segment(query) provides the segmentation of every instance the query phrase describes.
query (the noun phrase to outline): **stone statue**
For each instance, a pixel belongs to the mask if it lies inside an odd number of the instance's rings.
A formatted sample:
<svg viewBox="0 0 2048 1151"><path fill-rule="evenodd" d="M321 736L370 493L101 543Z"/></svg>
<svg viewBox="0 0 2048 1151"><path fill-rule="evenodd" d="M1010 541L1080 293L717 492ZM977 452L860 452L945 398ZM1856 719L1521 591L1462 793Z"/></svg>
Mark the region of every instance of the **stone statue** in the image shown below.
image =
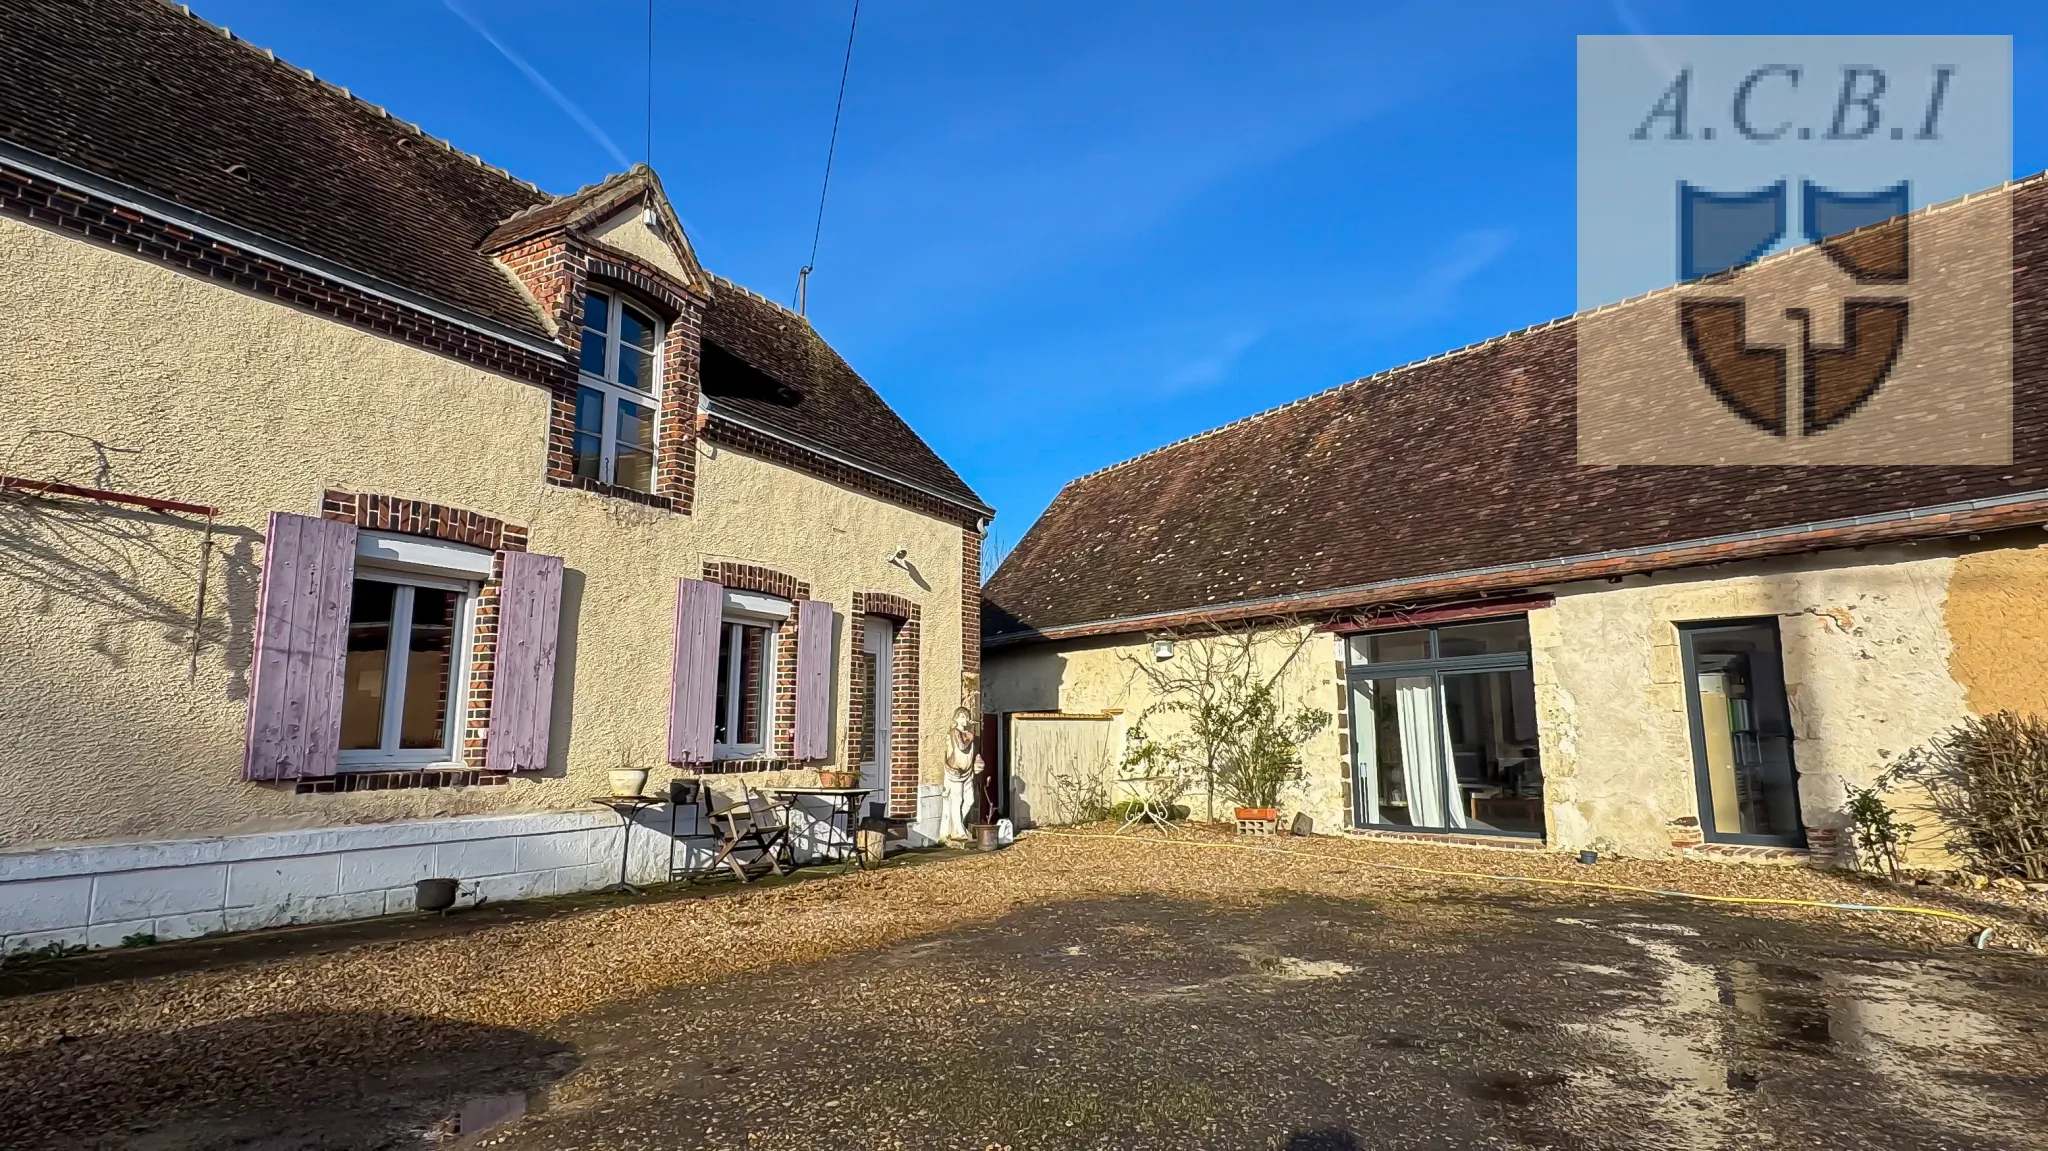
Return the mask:
<svg viewBox="0 0 2048 1151"><path fill-rule="evenodd" d="M938 835L943 840L967 838L967 824L972 815L975 802L975 780L984 763L977 750L972 714L965 706L955 710L953 728L948 734L943 808Z"/></svg>

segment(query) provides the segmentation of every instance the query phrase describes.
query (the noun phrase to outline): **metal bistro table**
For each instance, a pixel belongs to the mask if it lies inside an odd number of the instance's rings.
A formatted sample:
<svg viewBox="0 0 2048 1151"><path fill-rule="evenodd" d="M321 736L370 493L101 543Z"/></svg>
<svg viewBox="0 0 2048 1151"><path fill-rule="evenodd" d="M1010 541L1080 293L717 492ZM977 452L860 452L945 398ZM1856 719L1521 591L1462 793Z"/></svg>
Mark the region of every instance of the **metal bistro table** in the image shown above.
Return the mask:
<svg viewBox="0 0 2048 1151"><path fill-rule="evenodd" d="M825 800L830 806L823 824L830 835L819 847L850 854L858 867L865 868L869 865L860 847L857 832L859 811L865 798L878 789L872 788L835 788L792 786L760 787L763 794L775 797L783 808L786 826L799 798L813 797ZM845 823L843 833L835 821L843 816Z"/></svg>
<svg viewBox="0 0 2048 1151"><path fill-rule="evenodd" d="M600 889L600 893L619 893L640 895L640 889L627 881L631 833L639 811L662 802L659 798L641 795L631 796L608 796L592 797L590 802L610 808L621 817L623 825L619 880Z"/></svg>

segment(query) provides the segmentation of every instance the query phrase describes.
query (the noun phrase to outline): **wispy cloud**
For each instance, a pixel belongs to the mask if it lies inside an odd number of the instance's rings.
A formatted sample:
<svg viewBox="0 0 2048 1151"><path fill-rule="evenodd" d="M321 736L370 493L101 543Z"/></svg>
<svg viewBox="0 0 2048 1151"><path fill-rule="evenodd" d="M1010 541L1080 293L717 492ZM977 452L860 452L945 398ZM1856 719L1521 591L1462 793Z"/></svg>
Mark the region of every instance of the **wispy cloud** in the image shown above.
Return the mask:
<svg viewBox="0 0 2048 1151"><path fill-rule="evenodd" d="M1514 233L1507 228L1487 228L1464 232L1438 254L1415 280L1396 296L1379 298L1371 302L1371 312L1376 323L1388 330L1436 319L1448 312L1465 285L1491 265L1513 245Z"/></svg>
<svg viewBox="0 0 2048 1151"><path fill-rule="evenodd" d="M1206 388L1221 382L1247 351L1267 333L1263 327L1232 331L1206 353L1173 368L1164 376L1160 391L1169 395Z"/></svg>
<svg viewBox="0 0 2048 1151"><path fill-rule="evenodd" d="M618 145L572 100L522 57L493 34L488 27L453 0L443 0L444 5L467 24L611 155L621 169L630 167L632 162Z"/></svg>

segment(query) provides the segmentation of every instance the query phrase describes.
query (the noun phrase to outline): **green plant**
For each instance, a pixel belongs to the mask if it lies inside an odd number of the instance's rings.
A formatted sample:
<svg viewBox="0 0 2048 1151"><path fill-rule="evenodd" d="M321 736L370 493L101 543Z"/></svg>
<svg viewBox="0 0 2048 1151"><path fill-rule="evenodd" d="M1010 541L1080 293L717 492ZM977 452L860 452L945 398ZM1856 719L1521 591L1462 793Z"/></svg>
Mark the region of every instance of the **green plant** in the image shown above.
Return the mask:
<svg viewBox="0 0 2048 1151"><path fill-rule="evenodd" d="M1950 833L1945 845L1978 873L2048 881L2048 718L2003 711L1986 716L1970 718L1904 755L1894 770L1899 779L1915 782L1926 790L1930 807Z"/></svg>
<svg viewBox="0 0 2048 1151"><path fill-rule="evenodd" d="M1885 794L1896 784L1896 771L1888 771L1877 778L1869 788L1848 787L1846 810L1852 824L1852 840L1858 869L1896 877L1903 865L1903 846L1917 830L1913 824L1899 822L1895 808L1885 800Z"/></svg>
<svg viewBox="0 0 2048 1151"><path fill-rule="evenodd" d="M119 945L124 948L134 948L151 946L158 942L158 938L154 933L144 932L138 932L124 937Z"/></svg>
<svg viewBox="0 0 2048 1151"><path fill-rule="evenodd" d="M1314 634L1312 629L1246 625L1173 638L1166 657L1125 657L1150 687L1155 700L1143 710L1133 728L1123 761L1127 772L1171 781L1174 799L1198 782L1203 793L1206 819L1215 820L1218 795L1247 806L1273 806L1284 787L1302 777L1298 745L1329 721L1328 713L1311 709L1283 714L1277 684ZM1273 795L1269 803L1246 803L1246 795ZM1171 727L1173 735L1156 736L1154 727Z"/></svg>
<svg viewBox="0 0 2048 1151"><path fill-rule="evenodd" d="M1303 776L1300 746L1330 722L1330 712L1313 708L1284 712L1271 685L1259 684L1246 689L1237 705L1235 719L1227 735L1216 779L1219 790L1240 808L1276 808L1283 791Z"/></svg>

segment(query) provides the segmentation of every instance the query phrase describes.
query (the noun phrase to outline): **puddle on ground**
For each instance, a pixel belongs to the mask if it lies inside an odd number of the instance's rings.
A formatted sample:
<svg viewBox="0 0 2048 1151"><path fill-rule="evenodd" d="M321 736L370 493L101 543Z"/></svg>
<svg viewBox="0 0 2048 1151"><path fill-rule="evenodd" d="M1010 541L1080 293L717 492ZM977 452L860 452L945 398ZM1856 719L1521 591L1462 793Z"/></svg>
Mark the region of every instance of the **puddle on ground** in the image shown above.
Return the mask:
<svg viewBox="0 0 2048 1151"><path fill-rule="evenodd" d="M1715 1148L1740 1129L1747 1101L1770 1077L1742 1052L1772 1050L1851 1060L1884 1079L1887 1087L1932 1111L1948 1111L1978 1122L1997 1122L1993 1106L1946 1087L1939 1064L1963 1049L1998 1047L2008 1042L1993 1018L1955 1003L1966 989L1925 964L1860 964L1861 970L1812 970L1779 963L1739 960L1710 963L1694 958L1669 938L1638 934L1656 925L1633 923L1611 928L1580 920L1559 921L1615 933L1645 954L1657 982L1651 993L1595 1022L1571 1024L1572 1029L1608 1041L1628 1054L1659 1090L1645 1093L1624 1074L1597 1072L1573 1080L1592 1092L1636 1098L1683 1147ZM1588 973L1600 970L1591 964L1567 964Z"/></svg>

